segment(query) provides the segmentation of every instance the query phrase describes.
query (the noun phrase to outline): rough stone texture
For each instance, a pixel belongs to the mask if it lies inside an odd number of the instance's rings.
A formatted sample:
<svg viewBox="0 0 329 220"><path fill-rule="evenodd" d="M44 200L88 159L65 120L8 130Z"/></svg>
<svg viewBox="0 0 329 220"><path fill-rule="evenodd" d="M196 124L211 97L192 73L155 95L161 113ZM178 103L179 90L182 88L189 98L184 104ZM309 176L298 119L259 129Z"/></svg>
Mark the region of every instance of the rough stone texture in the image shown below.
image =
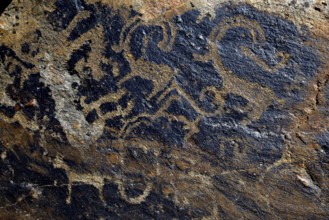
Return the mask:
<svg viewBox="0 0 329 220"><path fill-rule="evenodd" d="M93 0L14 0L0 16L0 219L329 219L329 47L329 1L253 1L172 0L168 1L134 0L127 1Z"/></svg>

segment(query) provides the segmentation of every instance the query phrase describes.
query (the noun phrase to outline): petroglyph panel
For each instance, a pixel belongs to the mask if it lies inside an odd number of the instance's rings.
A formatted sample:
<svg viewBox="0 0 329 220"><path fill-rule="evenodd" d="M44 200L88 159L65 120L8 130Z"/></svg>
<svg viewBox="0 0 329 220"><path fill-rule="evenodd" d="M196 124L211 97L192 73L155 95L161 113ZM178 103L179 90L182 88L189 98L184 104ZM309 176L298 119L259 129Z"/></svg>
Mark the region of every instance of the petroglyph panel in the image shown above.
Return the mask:
<svg viewBox="0 0 329 220"><path fill-rule="evenodd" d="M16 218L99 219L237 219L290 218L294 217L324 219L329 215L328 186L328 116L329 94L327 65L328 49L327 27L322 25L327 18L324 9L319 9L318 3L301 6L299 2L284 3L282 7L272 2L248 2L218 3L202 1L176 1L153 3L149 1L124 1L120 2L84 0L54 0L47 2L12 2L0 17L0 168L3 174L0 178L0 216L9 219L10 212ZM303 9L300 19L289 17L289 9L299 12Z"/></svg>

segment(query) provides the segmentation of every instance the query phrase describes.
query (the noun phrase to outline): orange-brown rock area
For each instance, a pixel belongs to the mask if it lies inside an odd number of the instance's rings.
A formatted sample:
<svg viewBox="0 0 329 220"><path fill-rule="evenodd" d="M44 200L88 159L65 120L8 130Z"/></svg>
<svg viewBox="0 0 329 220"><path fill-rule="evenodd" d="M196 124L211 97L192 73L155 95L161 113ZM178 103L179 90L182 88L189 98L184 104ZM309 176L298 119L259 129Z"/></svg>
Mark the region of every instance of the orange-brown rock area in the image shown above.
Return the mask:
<svg viewBox="0 0 329 220"><path fill-rule="evenodd" d="M0 219L41 219L296 219L329 219L329 2L325 0L251 0L247 1L183 0L156 1L146 0L5 0L0 5Z"/></svg>

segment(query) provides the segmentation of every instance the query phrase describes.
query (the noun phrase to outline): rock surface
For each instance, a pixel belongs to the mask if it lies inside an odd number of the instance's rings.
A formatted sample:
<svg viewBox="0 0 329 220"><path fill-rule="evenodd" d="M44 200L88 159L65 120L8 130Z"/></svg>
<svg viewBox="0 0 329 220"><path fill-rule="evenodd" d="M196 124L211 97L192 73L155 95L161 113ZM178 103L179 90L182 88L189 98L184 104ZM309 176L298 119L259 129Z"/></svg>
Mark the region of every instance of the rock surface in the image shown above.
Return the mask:
<svg viewBox="0 0 329 220"><path fill-rule="evenodd" d="M261 1L172 0L168 1L132 0L120 1L100 0L14 0L0 16L0 172L0 219L329 219L329 47L329 1Z"/></svg>

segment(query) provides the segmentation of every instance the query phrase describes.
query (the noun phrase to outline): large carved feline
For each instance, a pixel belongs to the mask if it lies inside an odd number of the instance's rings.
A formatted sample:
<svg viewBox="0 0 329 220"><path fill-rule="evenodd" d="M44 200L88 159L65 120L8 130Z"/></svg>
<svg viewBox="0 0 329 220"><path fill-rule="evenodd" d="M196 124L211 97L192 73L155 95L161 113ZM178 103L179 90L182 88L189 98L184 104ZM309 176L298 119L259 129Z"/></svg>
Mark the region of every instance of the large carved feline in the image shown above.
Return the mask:
<svg viewBox="0 0 329 220"><path fill-rule="evenodd" d="M96 196L97 206L105 207L99 216L106 217L118 211L124 216L129 206L137 216L147 206L151 216L157 218L156 210L163 215L168 211L176 214L170 217L183 218L188 215L197 218L217 215L221 208L217 203L219 199L233 203L232 207L241 207L234 195L225 194L223 187L232 187L235 183L227 182L221 175L238 170L253 169L267 169L282 158L286 137L292 121L290 110L304 99L307 82L314 78L320 63L317 51L308 44L309 36L288 20L256 10L248 5L218 7L215 17L201 16L198 10L192 9L169 19L160 18L144 22L142 15L131 9L113 9L102 3L56 0L54 11L48 14L44 25L50 29L48 34L37 29L21 47L12 49L4 44L0 45L1 74L0 79L0 116L2 120L29 131L37 143L32 154L25 158L30 160L35 152L39 152L41 160L47 161L47 166L38 164L43 172L54 173L63 193L58 195L61 206L69 215L76 216L74 207L81 201L85 202L84 193L89 192ZM199 187L207 201L200 201L198 213L185 207L186 201L198 200L198 196L182 187L188 181L192 191ZM14 150L0 147L1 152L7 152L16 161ZM175 182L167 180L166 176L175 176ZM250 206L256 206L253 201L245 198ZM258 212L254 216L265 217L264 212ZM180 160L176 168L171 164ZM206 190L217 191L213 195ZM189 155L196 155L192 160Z"/></svg>

